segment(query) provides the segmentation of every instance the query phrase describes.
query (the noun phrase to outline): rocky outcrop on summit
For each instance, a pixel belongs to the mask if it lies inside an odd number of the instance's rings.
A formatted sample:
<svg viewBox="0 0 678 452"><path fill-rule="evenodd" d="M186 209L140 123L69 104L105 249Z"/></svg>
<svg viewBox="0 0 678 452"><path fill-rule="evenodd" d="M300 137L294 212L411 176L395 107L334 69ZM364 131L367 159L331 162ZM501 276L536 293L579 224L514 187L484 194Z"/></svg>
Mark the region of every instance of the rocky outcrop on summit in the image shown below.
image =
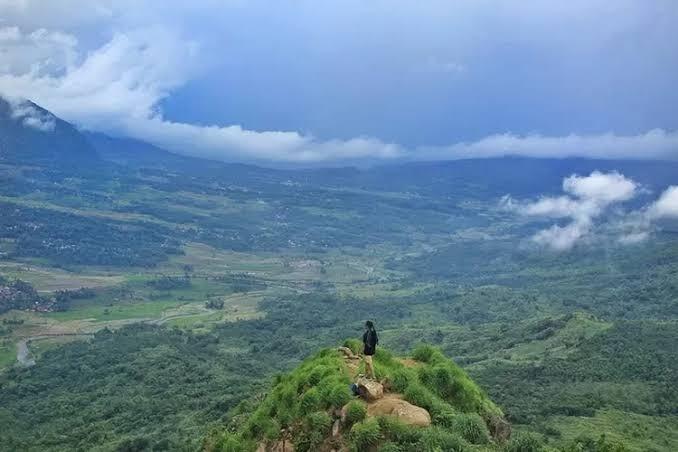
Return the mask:
<svg viewBox="0 0 678 452"><path fill-rule="evenodd" d="M429 413L426 409L416 406L404 400L399 395L389 394L374 402L367 405L367 417L386 416L391 416L408 425L423 427L431 426L431 417Z"/></svg>
<svg viewBox="0 0 678 452"><path fill-rule="evenodd" d="M356 385L359 393L362 398L369 402L375 401L383 397L384 393L384 388L382 384L378 382L369 379L365 377L359 377L356 381Z"/></svg>

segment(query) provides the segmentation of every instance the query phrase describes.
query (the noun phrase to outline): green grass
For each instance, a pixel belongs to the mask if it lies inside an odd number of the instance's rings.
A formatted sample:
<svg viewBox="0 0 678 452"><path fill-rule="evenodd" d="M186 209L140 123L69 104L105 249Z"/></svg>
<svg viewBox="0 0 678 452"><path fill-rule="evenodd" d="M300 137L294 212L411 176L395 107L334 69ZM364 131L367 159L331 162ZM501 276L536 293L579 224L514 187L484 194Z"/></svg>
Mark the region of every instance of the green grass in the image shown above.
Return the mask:
<svg viewBox="0 0 678 452"><path fill-rule="evenodd" d="M1 369L12 364L16 361L16 345L10 341L6 343L0 344L0 369Z"/></svg>
<svg viewBox="0 0 678 452"><path fill-rule="evenodd" d="M582 436L588 436L596 438L601 432L605 432L606 437L611 441L622 442L632 451L642 452L647 451L673 450L678 443L678 417L674 416L659 417L655 416L648 416L615 410L601 410L593 417L554 416L548 419L545 423L550 429L558 431L562 439L558 442L563 444Z"/></svg>
<svg viewBox="0 0 678 452"><path fill-rule="evenodd" d="M501 411L459 367L443 356L439 350L429 347L419 347L414 354L421 363L416 369L405 367L403 363L382 348L375 354L375 369L378 379L386 380L395 390L404 392L405 399L428 410L433 416L433 426L424 428L407 426L392 418L367 417L364 402L353 399L348 391L349 373L340 354L333 349L325 349L305 361L289 374L277 377L269 394L240 425L235 436L232 432L224 434L210 446L215 450L226 451L234 441L278 441L281 429L291 431L295 449L301 452L319 450L326 440L337 409L347 404L347 416L341 427L342 438L334 439L356 451L373 450L380 446L402 446L406 450L470 450L471 444L482 445L485 450L497 450L490 442L486 420L493 416L502 416ZM354 339L344 344L353 350L360 346Z"/></svg>
<svg viewBox="0 0 678 452"><path fill-rule="evenodd" d="M44 338L46 339L33 340L30 342L29 347L31 354L34 358L39 359L42 354L50 350L55 349L68 342L76 340L82 340L82 337L72 336L66 336L67 337Z"/></svg>
<svg viewBox="0 0 678 452"><path fill-rule="evenodd" d="M596 319L589 315L582 313L576 313L565 325L565 326L557 330L554 335L544 339L537 338L529 342L521 344L509 350L511 356L511 360L515 361L526 360L537 360L544 356L547 352L552 356L562 356L576 349L577 344L607 330L612 326L612 322L606 322Z"/></svg>
<svg viewBox="0 0 678 452"><path fill-rule="evenodd" d="M90 270L86 272L73 272L44 265L38 265L34 263L23 263L4 261L0 261L0 273L10 278L21 279L30 283L39 291L53 291L67 289L78 289L82 287L90 287L94 288L112 286L123 282L124 278L122 274L118 273L110 273L94 271Z"/></svg>
<svg viewBox="0 0 678 452"><path fill-rule="evenodd" d="M161 317L162 313L168 309L176 307L186 303L178 300L157 300L132 303L125 303L112 306L90 305L79 306L67 311L48 313L44 316L61 321L93 319L100 322L113 320L140 319L149 319Z"/></svg>

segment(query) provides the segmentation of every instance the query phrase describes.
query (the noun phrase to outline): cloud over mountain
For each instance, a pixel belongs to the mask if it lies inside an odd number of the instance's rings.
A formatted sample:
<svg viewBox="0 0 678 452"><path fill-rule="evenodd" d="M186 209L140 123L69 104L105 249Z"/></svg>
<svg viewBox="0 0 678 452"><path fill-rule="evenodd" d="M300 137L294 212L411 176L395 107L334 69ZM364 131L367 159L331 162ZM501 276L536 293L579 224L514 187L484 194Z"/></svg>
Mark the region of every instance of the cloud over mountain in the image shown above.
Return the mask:
<svg viewBox="0 0 678 452"><path fill-rule="evenodd" d="M56 126L56 118L52 115L46 112L42 112L29 102L22 100L18 100L10 99L8 102L11 112L10 117L18 121L25 126L43 132L52 132Z"/></svg>
<svg viewBox="0 0 678 452"><path fill-rule="evenodd" d="M277 108L292 117L307 97L321 92L322 105L308 115L326 118L325 124L339 124L361 115L361 109L378 109L364 121L408 111L410 105L415 116L405 123L383 129L406 128L415 131L437 123L441 132L465 122L478 106L506 93L482 90L499 75L492 62L479 57L493 48L469 30L456 31L436 49L435 35L410 35L410 41L401 41L395 31L400 15L445 34L453 32L449 24L467 17L495 26L498 34L515 40L504 28L511 21L522 20L527 33L541 33L544 22L554 25L545 42L567 61L580 47L589 51L596 42L560 39L561 17L542 7L526 8L517 2L500 14L471 1L452 6L444 2L427 5L415 15L406 2L392 2L393 16L381 25L361 22L379 14L384 5L376 4L369 9L357 3L327 5L331 11L338 7L347 17L335 15L333 19L315 7L291 6L278 12L294 24L304 16L305 21L297 27L275 24L270 36L254 36L234 19L266 8L256 1L244 8L212 1L166 2L161 10L140 2L95 0L89 2L70 0L56 4L27 0L20 2L0 2L0 52L0 93L30 99L81 127L141 139L176 152L222 160L334 164L367 160L428 160L502 156L678 159L678 134L666 120L653 127L642 125L615 132L541 133L512 132L492 133L470 139L457 138L430 146L421 141L408 144L356 129L353 133L317 134L312 128L256 127L232 117L225 120L218 115L194 122L168 113L168 101L212 77L219 84L206 86L215 104L228 103L230 94L234 105L264 105L254 118L265 117L286 90L270 82L262 92L244 94L226 82L243 70L244 86L258 86L260 76L266 80L305 79L310 72L319 74L299 89L297 97ZM397 40L400 51L393 55L380 41L355 43L346 36L326 35L326 30L339 31L346 18L353 18L360 37L372 27L384 27L383 34ZM627 21L643 30L663 12L633 6L633 15L620 17L599 28L601 36L614 36L634 29ZM568 14L585 10L597 15L607 12L604 3L575 3L563 8ZM494 111L487 114L487 130L505 130L510 121L494 118ZM533 49L525 42L513 42L526 53L546 59L543 49ZM354 103L341 117L328 112L348 98ZM524 114L519 98L511 103L507 99L503 111ZM461 102L466 107L453 116L441 108ZM507 78L514 86L529 82L531 75L517 81L506 67ZM667 61L664 46L653 46L658 61ZM329 53L338 55L346 67L335 67L336 61L324 59ZM350 89L350 95L336 95L325 87ZM369 60L372 70L352 75ZM300 48L301 43L315 42L323 48ZM454 94L444 105L436 102L446 93ZM278 64L272 72L262 54ZM591 32L586 22L576 24L583 32ZM508 53L500 55L512 60L523 57ZM534 122L547 115L529 113ZM231 41L221 41L224 28ZM662 25L657 32L674 33ZM400 104L400 98L411 99L409 105ZM307 60L307 67L290 66ZM269 42L280 42L269 52ZM383 88L385 97L373 98ZM430 85L432 93L420 91ZM658 73L671 73L673 66ZM252 67L241 66L252 59ZM559 87L554 78L549 86ZM268 43L261 50L259 40ZM470 92L475 99L463 99ZM218 104L209 109L222 111ZM398 136L397 130L385 135Z"/></svg>

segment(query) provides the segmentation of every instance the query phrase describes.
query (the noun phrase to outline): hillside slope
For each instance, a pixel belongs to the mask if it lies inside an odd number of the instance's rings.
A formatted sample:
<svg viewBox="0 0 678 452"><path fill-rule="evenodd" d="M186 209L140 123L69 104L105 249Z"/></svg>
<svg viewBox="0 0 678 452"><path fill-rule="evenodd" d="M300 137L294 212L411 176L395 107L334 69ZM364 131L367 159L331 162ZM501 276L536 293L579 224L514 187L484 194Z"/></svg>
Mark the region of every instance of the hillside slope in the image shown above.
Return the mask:
<svg viewBox="0 0 678 452"><path fill-rule="evenodd" d="M9 100L0 96L0 162L30 164L70 165L77 166L98 161L99 157L90 142L71 124L62 120L50 112L28 100Z"/></svg>
<svg viewBox="0 0 678 452"><path fill-rule="evenodd" d="M226 431L211 435L205 442L206 451L255 451L259 452L302 451L500 451L582 450L601 451L622 451L626 448L620 443L609 443L603 438L594 443L587 440L576 441L562 449L548 448L536 436L522 432L511 438L511 428L502 411L464 371L435 348L427 345L418 345L410 358L399 358L380 348L375 358L376 382L363 379L361 359L351 352L359 349L357 342L347 341L349 348L325 349L305 361L289 374L277 377L270 392L258 403L244 402L236 410ZM350 383L354 381L360 395L353 395Z"/></svg>
<svg viewBox="0 0 678 452"><path fill-rule="evenodd" d="M232 430L208 441L207 450L277 450L314 451L349 450L411 450L466 450L473 445L475 450L494 450L510 436L510 425L504 420L502 412L468 376L464 371L432 347L422 346L416 349L412 359L399 359L381 348L375 357L376 382L363 378L361 360L353 352L358 351L359 343L350 341L339 350L325 349L304 362L291 373L277 378L271 391L249 416L236 416ZM354 396L350 390L354 380L361 396Z"/></svg>

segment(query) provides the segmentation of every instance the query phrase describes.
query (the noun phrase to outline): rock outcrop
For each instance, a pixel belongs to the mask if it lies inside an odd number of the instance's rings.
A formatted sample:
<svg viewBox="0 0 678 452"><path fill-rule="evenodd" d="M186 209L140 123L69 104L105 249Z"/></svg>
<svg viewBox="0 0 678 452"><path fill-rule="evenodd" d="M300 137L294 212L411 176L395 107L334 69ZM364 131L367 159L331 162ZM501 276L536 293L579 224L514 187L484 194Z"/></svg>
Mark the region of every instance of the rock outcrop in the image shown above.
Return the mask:
<svg viewBox="0 0 678 452"><path fill-rule="evenodd" d="M509 440L512 432L511 425L507 420L500 416L494 415L487 418L486 422L491 435L495 440L500 442L504 442Z"/></svg>
<svg viewBox="0 0 678 452"><path fill-rule="evenodd" d="M343 354L345 358L352 359L359 359L359 356L355 355L351 349L347 347L341 346L343 347L338 347L338 351Z"/></svg>
<svg viewBox="0 0 678 452"><path fill-rule="evenodd" d="M367 405L367 416L393 416L405 424L423 427L428 427L431 423L431 417L429 413L426 409L416 406L402 399L396 395L390 394L372 403Z"/></svg>
<svg viewBox="0 0 678 452"><path fill-rule="evenodd" d="M365 400L369 402L375 401L383 397L384 389L382 384L364 377L359 377L356 382L360 396Z"/></svg>

